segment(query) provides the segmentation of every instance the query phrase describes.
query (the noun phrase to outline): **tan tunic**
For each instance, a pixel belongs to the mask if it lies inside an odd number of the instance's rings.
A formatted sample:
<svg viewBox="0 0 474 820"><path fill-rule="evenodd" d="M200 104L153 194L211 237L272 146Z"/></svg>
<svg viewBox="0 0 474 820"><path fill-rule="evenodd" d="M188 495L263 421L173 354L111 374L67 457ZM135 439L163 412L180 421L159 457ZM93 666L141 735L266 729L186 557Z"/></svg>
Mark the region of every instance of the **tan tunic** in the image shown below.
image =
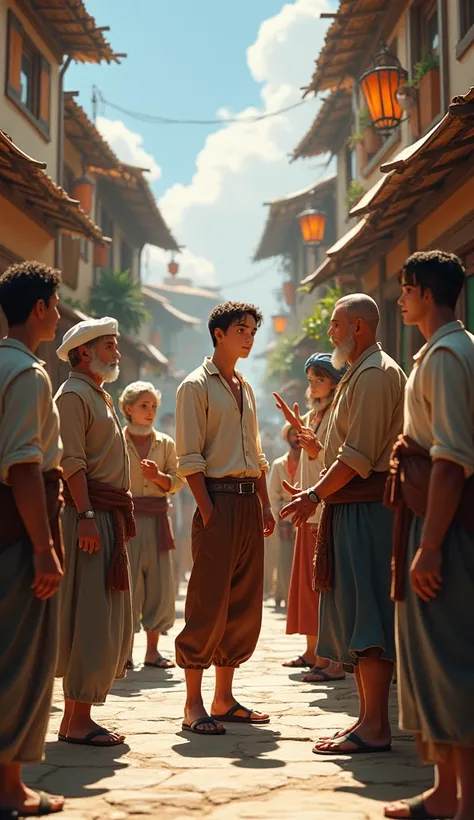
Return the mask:
<svg viewBox="0 0 474 820"><path fill-rule="evenodd" d="M328 408L323 418L315 431L320 442L323 446L318 456L314 459L310 459L307 453L303 450L301 454L299 469L297 475L298 485L303 489L307 489L316 485L324 468L325 450L324 446L327 433L330 415L330 408ZM321 505L318 505L316 513L308 519L307 524L312 525L318 524L321 516ZM306 426L313 427L314 412L310 411L303 419Z"/></svg>
<svg viewBox="0 0 474 820"><path fill-rule="evenodd" d="M19 341L7 338L0 341L0 480L4 483L8 483L8 473L11 466L21 463L39 463L44 472L59 466L62 453L62 446L59 434L59 416L52 399L51 383L41 361Z"/></svg>
<svg viewBox="0 0 474 820"><path fill-rule="evenodd" d="M236 373L242 385L243 409L241 413L231 389L211 359L206 358L203 364L187 377L180 386L177 393L176 421L179 474L184 477L201 472L209 477L218 478L229 476L240 478L258 478L261 473L269 471L269 465L262 450L257 419L255 397L251 387L241 374Z"/></svg>
<svg viewBox="0 0 474 820"><path fill-rule="evenodd" d="M353 469L363 478L367 478L372 471L381 472L388 471L393 444L403 429L403 400L406 377L403 371L391 357L383 351L380 344L375 344L363 353L349 369L339 383L331 411L325 445L325 467L328 468L338 459Z"/></svg>
<svg viewBox="0 0 474 820"><path fill-rule="evenodd" d="M407 383L405 398L405 415L404 432L430 453L433 460L443 459L455 462L463 467L467 478L474 474L474 363L473 350L474 336L465 331L461 322L456 321L445 325L436 332L414 357L414 366Z"/></svg>
<svg viewBox="0 0 474 820"><path fill-rule="evenodd" d="M43 602L35 597L31 589L32 571L32 551L30 541L26 538L9 545L0 552L0 763L33 763L43 759L45 736L49 719L57 651L59 594ZM13 465L24 463L38 463L44 472L59 465L61 454L58 414L53 403L50 380L39 359L20 342L12 339L2 339L0 343L0 476L3 483L8 483L8 472Z"/></svg>
<svg viewBox="0 0 474 820"><path fill-rule="evenodd" d="M64 455L61 462L66 480L73 474L82 469L86 471L88 478L126 490L130 490L130 465L127 447L119 420L115 412L104 400L109 395L89 377L79 373L71 372L69 378L59 389L55 398L61 418L61 434L64 445Z"/></svg>
<svg viewBox="0 0 474 820"><path fill-rule="evenodd" d="M175 592L172 557L174 553L160 551L157 543L155 518L136 515L137 536L129 542L128 547L132 580L132 601L135 633L140 630L140 624L147 631L162 633L169 630L173 625L175 617ZM163 497L179 492L185 483L177 473L176 447L173 438L163 433L154 430L147 458L155 462L159 470L167 475L172 482L168 494L154 482L145 479L141 469L141 460L133 440L125 428L125 436L130 456L131 476L131 490L134 497Z"/></svg>
<svg viewBox="0 0 474 820"><path fill-rule="evenodd" d="M142 497L147 496L161 497L177 493L184 485L183 479L178 475L177 466L176 445L171 437L162 432L154 431L149 450L146 458L155 462L159 470L167 475L171 481L171 487L167 494L157 483L144 479L141 467L141 459L133 441L127 432L127 428L123 428L130 458L130 469L131 491L133 496Z"/></svg>
<svg viewBox="0 0 474 820"><path fill-rule="evenodd" d="M60 646L57 675L64 678L63 684L65 697L70 700L98 704L104 702L114 680L124 676L126 663L130 655L133 633L131 595L130 590L122 592L110 590L108 583L109 572L115 548L115 533L112 513L97 511L95 519L101 540L99 551L91 555L78 549L78 523L75 509L67 507L63 514L63 530L68 572L62 589ZM117 414L104 400L108 395L87 376L72 371L67 381L58 390L56 399L60 415L64 452L62 463L66 480L83 468L89 478L126 490L130 489L130 474L128 449Z"/></svg>

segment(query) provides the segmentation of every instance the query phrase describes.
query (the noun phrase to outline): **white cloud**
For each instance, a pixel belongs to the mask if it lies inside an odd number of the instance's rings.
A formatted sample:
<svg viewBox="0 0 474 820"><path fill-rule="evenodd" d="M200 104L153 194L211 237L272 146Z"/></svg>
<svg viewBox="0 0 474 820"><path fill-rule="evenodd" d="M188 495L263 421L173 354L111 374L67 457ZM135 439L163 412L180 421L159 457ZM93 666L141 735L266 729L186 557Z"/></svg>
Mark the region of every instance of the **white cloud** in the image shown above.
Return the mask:
<svg viewBox="0 0 474 820"><path fill-rule="evenodd" d="M181 258L183 276L190 276L196 283L220 285L226 298L251 299L265 309L268 327L275 304L273 292L281 282L277 260L253 264L252 257L262 232L267 213L262 203L308 186L322 176L324 158L290 164L289 156L309 127L316 114L318 103L310 98L307 103L286 113L255 123L243 122L225 125L218 131L209 135L196 159L196 170L190 185L178 183L168 188L158 204L177 239L189 249ZM301 89L311 78L327 25L318 15L332 8L327 0L295 0L283 4L280 12L262 23L255 41L247 50L247 63L253 79L260 84L261 106L236 113L222 106L217 115L223 118L235 116L242 120L281 109L301 100ZM116 151L119 143L134 151L144 151L140 135L129 132L123 123L105 121L103 132ZM161 280L168 256L153 248L149 257L149 279ZM234 283L243 280L242 286L226 289L226 282Z"/></svg>
<svg viewBox="0 0 474 820"><path fill-rule="evenodd" d="M153 155L147 152L143 146L143 139L141 135L132 131L120 120L113 120L103 117L98 117L96 125L99 131L112 148L117 155L120 161L124 163L146 169L150 172L147 176L150 181L155 181L161 177L162 171Z"/></svg>
<svg viewBox="0 0 474 820"><path fill-rule="evenodd" d="M179 279L188 279L203 286L212 287L217 286L216 274L213 262L203 256L199 256L185 248L176 259L179 264ZM154 246L147 246L144 252L143 263L143 280L157 283L169 276L167 267L170 260L170 253Z"/></svg>

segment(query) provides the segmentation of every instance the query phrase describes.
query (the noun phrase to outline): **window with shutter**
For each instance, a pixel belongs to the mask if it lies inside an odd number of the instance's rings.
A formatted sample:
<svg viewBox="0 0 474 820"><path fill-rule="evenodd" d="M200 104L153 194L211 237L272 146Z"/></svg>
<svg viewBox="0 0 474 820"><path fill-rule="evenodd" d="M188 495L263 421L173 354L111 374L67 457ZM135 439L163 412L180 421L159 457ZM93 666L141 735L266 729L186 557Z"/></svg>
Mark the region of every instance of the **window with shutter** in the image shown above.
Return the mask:
<svg viewBox="0 0 474 820"><path fill-rule="evenodd" d="M8 16L8 38L6 84L6 94L11 101L15 103L44 136L49 139L50 125L51 67L47 60L40 52L31 39L27 36L21 23L10 9Z"/></svg>

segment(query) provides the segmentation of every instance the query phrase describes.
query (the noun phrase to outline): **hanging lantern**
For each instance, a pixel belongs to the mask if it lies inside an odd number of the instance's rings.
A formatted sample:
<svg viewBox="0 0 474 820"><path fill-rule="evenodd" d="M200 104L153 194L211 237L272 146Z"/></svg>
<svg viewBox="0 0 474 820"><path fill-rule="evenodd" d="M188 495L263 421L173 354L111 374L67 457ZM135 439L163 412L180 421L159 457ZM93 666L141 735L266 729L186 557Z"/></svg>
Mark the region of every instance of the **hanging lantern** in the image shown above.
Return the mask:
<svg viewBox="0 0 474 820"><path fill-rule="evenodd" d="M399 125L402 118L402 110L396 94L398 88L406 82L408 75L401 65L397 57L384 46L374 59L374 66L361 76L359 82L374 127L379 134L386 135Z"/></svg>
<svg viewBox="0 0 474 820"><path fill-rule="evenodd" d="M284 314L280 314L272 316L273 327L275 334L280 335L284 333L286 329L288 320L288 316Z"/></svg>
<svg viewBox="0 0 474 820"><path fill-rule="evenodd" d="M173 277L177 275L179 270L179 264L173 259L168 265L168 270L171 276L173 276Z"/></svg>
<svg viewBox="0 0 474 820"><path fill-rule="evenodd" d="M288 281L283 283L283 292L286 304L290 307L295 304L295 287L293 281Z"/></svg>
<svg viewBox="0 0 474 820"><path fill-rule="evenodd" d="M86 214L90 214L92 210L93 190L94 186L91 180L85 177L83 177L74 181L72 191L72 195L73 199L78 200L82 209Z"/></svg>
<svg viewBox="0 0 474 820"><path fill-rule="evenodd" d="M324 237L326 219L326 215L323 211L312 209L308 209L298 215L303 242L307 245L315 246L320 244Z"/></svg>
<svg viewBox="0 0 474 820"><path fill-rule="evenodd" d="M104 245L100 244L94 244L94 265L97 267L106 269L109 265L109 244Z"/></svg>

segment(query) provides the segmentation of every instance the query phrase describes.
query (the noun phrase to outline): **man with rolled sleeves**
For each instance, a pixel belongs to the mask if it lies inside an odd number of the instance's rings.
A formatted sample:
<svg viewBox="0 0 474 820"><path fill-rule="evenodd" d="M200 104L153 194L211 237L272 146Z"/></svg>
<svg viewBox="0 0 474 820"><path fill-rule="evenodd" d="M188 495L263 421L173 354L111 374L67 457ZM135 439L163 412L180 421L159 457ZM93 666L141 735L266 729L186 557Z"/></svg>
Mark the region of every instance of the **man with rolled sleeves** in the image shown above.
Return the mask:
<svg viewBox="0 0 474 820"><path fill-rule="evenodd" d="M59 314L57 310L60 273L37 261L12 265L0 278L0 304L8 324L8 337L0 340L0 725L0 813L4 818L61 812L65 799L36 792L22 783L21 764L41 762L44 755L44 743L50 712L57 652L59 617L59 585L63 575L63 551L59 520L61 504L59 417L52 398L51 383L42 363L35 354L40 343L54 340Z"/></svg>
<svg viewBox="0 0 474 820"><path fill-rule="evenodd" d="M192 527L192 547L194 563L189 583L185 611L186 625L176 640L177 663L185 669L187 692L183 729L207 736L225 733L221 722L268 723L269 716L239 705L231 693L235 669L251 657L258 639L261 625L263 593L263 538L273 532L275 524L270 507L266 484L266 474L269 466L261 447L254 394L249 384L235 368L238 359L249 357L262 316L254 305L229 302L214 308L209 319L209 329L215 353L184 380L178 390L176 431L179 474L187 479L197 504ZM216 668L216 686L210 717L204 706L201 689L203 670L213 664Z"/></svg>
<svg viewBox="0 0 474 820"><path fill-rule="evenodd" d="M461 261L452 254L435 250L416 253L409 257L401 273L402 296L399 301L405 326L417 326L427 342L414 357L414 365L406 387L404 432L394 451L391 500L397 511L394 543L398 678L401 728L416 737L418 751L423 762L436 765L435 787L415 797L386 806L385 816L393 818L415 817L468 819L474 816L474 478L474 338L455 317L455 308L466 278Z"/></svg>
<svg viewBox="0 0 474 820"><path fill-rule="evenodd" d="M405 375L393 359L385 353L376 341L379 313L375 300L364 294L353 294L338 300L331 319L329 335L335 348L332 360L335 367L340 368L347 362L350 366L338 385L331 411L325 445L325 471L319 482L303 494L293 488L295 498L282 512L283 517L292 516L297 526L307 520L319 503L324 502L315 555L314 585L321 590L320 621L317 655L355 668L360 705L359 717L352 729L342 731L331 739L318 741L313 751L318 754L354 754L361 752L390 750L391 736L388 714L388 698L395 658L393 605L390 594L393 513L384 507L383 498L392 447L402 428Z"/></svg>
<svg viewBox="0 0 474 820"><path fill-rule="evenodd" d="M62 465L66 482L63 521L68 576L62 592L61 632L57 676L63 678L65 709L59 732L59 739L65 742L96 746L109 746L123 743L124 736L101 727L91 717L91 706L104 703L114 680L124 677L133 637L129 567L126 544L135 534L130 483L130 467L126 441L110 395L103 388L104 383L115 381L119 374L118 325L114 318L84 320L68 330L58 351L59 358L70 363L72 369L68 379L59 389L55 398L59 410L64 451Z"/></svg>

